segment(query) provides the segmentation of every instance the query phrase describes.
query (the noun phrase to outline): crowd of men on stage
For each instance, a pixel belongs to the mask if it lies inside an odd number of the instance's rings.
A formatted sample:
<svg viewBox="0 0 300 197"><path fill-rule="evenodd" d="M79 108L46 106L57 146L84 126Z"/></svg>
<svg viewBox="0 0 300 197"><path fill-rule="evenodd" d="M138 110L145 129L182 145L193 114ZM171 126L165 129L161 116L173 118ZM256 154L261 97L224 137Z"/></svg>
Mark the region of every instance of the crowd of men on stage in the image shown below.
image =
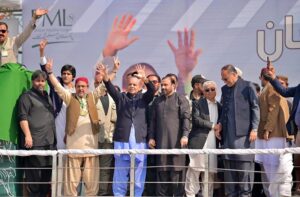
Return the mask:
<svg viewBox="0 0 300 197"><path fill-rule="evenodd" d="M288 79L284 76L276 76L274 66L269 61L259 74L262 87L261 92L258 85L244 79L241 70L230 64L223 66L220 72L225 85L221 89L221 102L216 100L218 85L200 74L190 78L190 74L197 64L201 49L195 49L195 32L186 30L178 32L178 47L168 40L168 44L174 55L179 75L171 73L162 77L155 73L147 73L147 67L142 64L136 64L132 72L127 73L125 77L127 83L126 90L122 91L113 83L121 64L116 54L136 41L138 37L128 37L137 20L130 15L124 15L120 18L116 17L101 54L102 60L97 63L93 83L85 77L78 77L75 66L66 64L62 66L60 76L54 74L55 59L45 57L46 40L41 40L39 47L40 57L40 69L32 73L32 88L22 94L18 103L18 116L21 129L19 145L25 150L87 149L178 149L182 148L203 149L227 148L231 149L272 148L285 148L293 144L299 145L300 139L296 134L300 126L300 85L288 88ZM204 190L200 180L204 181L204 170L208 168L208 196L214 196L214 182L217 178L218 167L224 168L223 177L225 182L232 182L224 185L224 192L221 196L235 197L252 195L255 161L259 164L262 171L263 191L266 196L291 196L293 159L291 154L233 155L209 155L207 167L204 155L154 155L138 154L135 158L135 196L196 196ZM63 191L64 196L77 196L81 180L84 184L84 196L127 196L131 157L125 154L103 155L88 154L69 154L64 158ZM33 182L50 182L52 161L50 156L30 156L24 158L25 178L28 196L48 196L51 188L49 184L33 184ZM0 21L1 64L16 62L18 49L34 30L36 19L48 12L43 9L36 9L30 23L19 36L12 38L8 37L8 25ZM188 96L184 94L184 87L189 83L193 89ZM44 91L48 82L50 92ZM293 97L293 104L285 98ZM296 185L296 192L300 193L300 186ZM41 167L51 167L47 170L40 170ZM294 161L299 163L299 158L295 156ZM300 180L299 171L295 179ZM109 61L112 65L105 65Z"/></svg>

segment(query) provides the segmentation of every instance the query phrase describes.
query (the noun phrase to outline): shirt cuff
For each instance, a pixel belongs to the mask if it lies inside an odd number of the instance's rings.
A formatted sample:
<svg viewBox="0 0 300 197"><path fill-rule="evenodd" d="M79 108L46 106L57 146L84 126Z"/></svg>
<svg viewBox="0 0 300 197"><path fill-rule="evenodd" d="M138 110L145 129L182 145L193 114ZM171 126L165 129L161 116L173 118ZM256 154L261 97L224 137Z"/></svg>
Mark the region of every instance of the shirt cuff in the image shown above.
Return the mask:
<svg viewBox="0 0 300 197"><path fill-rule="evenodd" d="M215 125L213 122L211 130L212 129L214 129Z"/></svg>
<svg viewBox="0 0 300 197"><path fill-rule="evenodd" d="M46 65L47 64L47 60L45 56L41 57L40 58L40 64L42 65Z"/></svg>

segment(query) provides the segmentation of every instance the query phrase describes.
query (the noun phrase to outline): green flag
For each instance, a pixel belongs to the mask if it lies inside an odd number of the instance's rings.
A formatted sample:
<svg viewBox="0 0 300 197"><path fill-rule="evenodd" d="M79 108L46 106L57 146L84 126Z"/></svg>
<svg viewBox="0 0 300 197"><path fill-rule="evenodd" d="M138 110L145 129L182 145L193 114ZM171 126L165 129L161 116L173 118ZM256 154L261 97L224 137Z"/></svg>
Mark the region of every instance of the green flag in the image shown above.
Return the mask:
<svg viewBox="0 0 300 197"><path fill-rule="evenodd" d="M0 66L0 90L1 94L0 111L0 139L11 142L15 144L17 143L17 138L19 126L18 127L19 123L17 115L17 104L19 96L24 92L31 88L31 78L32 72L28 70L19 64L12 63L8 63Z"/></svg>

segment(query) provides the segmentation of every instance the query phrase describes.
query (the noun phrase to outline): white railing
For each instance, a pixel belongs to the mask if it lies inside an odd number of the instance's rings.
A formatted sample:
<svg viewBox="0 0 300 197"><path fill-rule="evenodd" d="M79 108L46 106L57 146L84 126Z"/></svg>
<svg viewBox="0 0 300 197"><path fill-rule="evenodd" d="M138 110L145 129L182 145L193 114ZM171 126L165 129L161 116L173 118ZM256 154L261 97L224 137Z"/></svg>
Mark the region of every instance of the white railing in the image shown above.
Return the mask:
<svg viewBox="0 0 300 197"><path fill-rule="evenodd" d="M28 156L32 155L47 156L52 156L52 178L51 182L52 186L52 197L61 196L62 187L62 183L63 155L70 154L92 154L96 155L113 154L129 154L131 159L130 174L130 196L134 197L134 184L135 154L146 154L150 155L167 154L186 154L206 154L205 161L206 166L208 166L208 154L216 154L220 155L225 154L240 154L238 155L252 154L300 154L300 147L298 148L272 149L124 149L120 150L108 149L75 150L75 149L51 151L39 150L33 150L29 151L25 150L14 150L0 149L0 155L5 156ZM205 171L204 184L204 193L208 196L208 167ZM57 157L58 159L58 166L57 163Z"/></svg>

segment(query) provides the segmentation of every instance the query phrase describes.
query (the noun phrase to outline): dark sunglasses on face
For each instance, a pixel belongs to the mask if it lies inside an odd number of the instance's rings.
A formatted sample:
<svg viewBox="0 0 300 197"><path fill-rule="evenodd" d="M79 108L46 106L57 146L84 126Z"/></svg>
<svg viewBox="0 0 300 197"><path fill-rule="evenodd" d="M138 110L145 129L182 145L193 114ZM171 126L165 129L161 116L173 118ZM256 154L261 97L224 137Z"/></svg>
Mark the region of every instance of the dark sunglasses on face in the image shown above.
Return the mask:
<svg viewBox="0 0 300 197"><path fill-rule="evenodd" d="M0 30L1 33L6 33L8 31L6 30Z"/></svg>
<svg viewBox="0 0 300 197"><path fill-rule="evenodd" d="M154 84L158 84L158 82L159 81L155 80L150 81Z"/></svg>
<svg viewBox="0 0 300 197"><path fill-rule="evenodd" d="M205 92L214 92L215 90L215 88L211 88L209 89L205 89Z"/></svg>
<svg viewBox="0 0 300 197"><path fill-rule="evenodd" d="M229 81L228 80L228 78L223 78L222 80L225 82Z"/></svg>

